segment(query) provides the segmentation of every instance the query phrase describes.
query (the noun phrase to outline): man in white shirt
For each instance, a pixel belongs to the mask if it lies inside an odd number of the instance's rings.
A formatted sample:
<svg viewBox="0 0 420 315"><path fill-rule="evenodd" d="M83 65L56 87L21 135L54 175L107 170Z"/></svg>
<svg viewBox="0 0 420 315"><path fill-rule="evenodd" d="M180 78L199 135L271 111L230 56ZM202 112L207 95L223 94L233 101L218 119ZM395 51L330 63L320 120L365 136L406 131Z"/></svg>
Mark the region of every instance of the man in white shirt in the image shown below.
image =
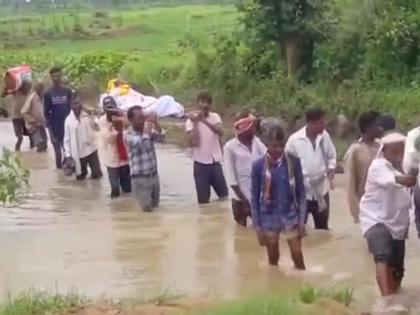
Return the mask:
<svg viewBox="0 0 420 315"><path fill-rule="evenodd" d="M325 112L321 109L315 108L307 111L305 115L306 121L306 125L289 137L285 148L287 152L299 158L301 162L304 178L307 201L307 216L310 212L313 217L315 229L319 229L328 230L329 212L329 191L333 186L333 182L336 163L336 150L329 134L325 129Z"/></svg>
<svg viewBox="0 0 420 315"><path fill-rule="evenodd" d="M91 170L91 175L92 179L98 179L102 177L102 173L98 153L98 148L96 142L96 137L95 132L99 131L99 127L95 121L93 116L84 111L80 102L77 98L74 98L71 105L72 110L65 121L65 130L63 143L65 156L66 158L70 157L74 159L76 175L78 180L83 180L86 178L88 170L87 171L88 164Z"/></svg>
<svg viewBox="0 0 420 315"><path fill-rule="evenodd" d="M211 111L212 101L212 97L208 92L203 92L198 95L198 111L190 116L186 123L186 130L189 144L192 146L192 152L194 163L194 177L196 188L198 203L205 204L209 202L211 190L212 186L220 199L224 199L228 197L228 190L221 163L223 158L220 141L223 134L222 123L220 116L216 113Z"/></svg>
<svg viewBox="0 0 420 315"><path fill-rule="evenodd" d="M418 178L419 178L420 156L420 127L417 127L408 132L406 142L404 156L403 165L405 173L409 174ZM415 221L419 239L420 237L420 193L419 180L413 191L415 211Z"/></svg>
<svg viewBox="0 0 420 315"><path fill-rule="evenodd" d="M387 296L397 293L404 275L405 241L408 235L410 220L409 211L412 206L412 199L409 187L415 186L416 177L403 174L402 166L405 136L393 131L382 138L378 156L372 163L369 169L366 182L365 191L360 203L360 223L362 231L367 241L370 252L373 254L376 267L377 280L382 296Z"/></svg>
<svg viewBox="0 0 420 315"><path fill-rule="evenodd" d="M111 96L108 96L103 99L102 103L105 114L99 119L100 135L102 151L102 156L107 170L111 191L110 195L112 199L119 197L121 192L128 193L132 191L129 162L129 155L123 139L123 132L128 123L124 113L118 109L115 99Z"/></svg>
<svg viewBox="0 0 420 315"><path fill-rule="evenodd" d="M251 198L251 177L252 163L262 157L266 153L266 148L259 138L255 136L255 131L256 118L252 115L248 113L244 113L239 116L234 125L237 136L226 143L224 147L224 154L226 177L228 183L234 193L232 200L232 207L234 218L238 225L246 227L247 223L247 218L251 216L250 204Z"/></svg>

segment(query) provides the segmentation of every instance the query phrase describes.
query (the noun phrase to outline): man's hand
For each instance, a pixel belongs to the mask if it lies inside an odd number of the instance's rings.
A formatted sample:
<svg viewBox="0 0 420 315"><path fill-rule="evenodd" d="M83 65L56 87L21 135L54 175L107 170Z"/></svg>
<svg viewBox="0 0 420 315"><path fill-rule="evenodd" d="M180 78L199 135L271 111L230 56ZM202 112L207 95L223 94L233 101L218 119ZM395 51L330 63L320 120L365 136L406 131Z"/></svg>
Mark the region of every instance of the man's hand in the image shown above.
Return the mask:
<svg viewBox="0 0 420 315"><path fill-rule="evenodd" d="M113 128L119 132L123 132L124 128L124 122L122 117L116 116L112 116L112 118L111 119Z"/></svg>
<svg viewBox="0 0 420 315"><path fill-rule="evenodd" d="M1 97L5 97L8 93L7 87L5 86L4 86L1 92Z"/></svg>
<svg viewBox="0 0 420 315"><path fill-rule="evenodd" d="M192 112L191 112L187 114L187 118L188 118L193 122L197 122L203 120L203 116L204 117L201 111L194 111Z"/></svg>
<svg viewBox="0 0 420 315"><path fill-rule="evenodd" d="M305 224L300 224L298 227L298 236L299 238L303 238L303 237L307 236L307 233Z"/></svg>
<svg viewBox="0 0 420 315"><path fill-rule="evenodd" d="M147 121L152 123L155 124L157 123L157 115L154 113L150 113L149 115L148 113L146 120L147 118Z"/></svg>
<svg viewBox="0 0 420 315"><path fill-rule="evenodd" d="M328 170L327 175L330 183L330 187L333 191L335 188L335 170L333 169L329 169L331 170Z"/></svg>
<svg viewBox="0 0 420 315"><path fill-rule="evenodd" d="M404 175L402 176L397 176L396 178L396 182L401 185L408 187L412 187L416 185L417 179L417 178L411 175Z"/></svg>

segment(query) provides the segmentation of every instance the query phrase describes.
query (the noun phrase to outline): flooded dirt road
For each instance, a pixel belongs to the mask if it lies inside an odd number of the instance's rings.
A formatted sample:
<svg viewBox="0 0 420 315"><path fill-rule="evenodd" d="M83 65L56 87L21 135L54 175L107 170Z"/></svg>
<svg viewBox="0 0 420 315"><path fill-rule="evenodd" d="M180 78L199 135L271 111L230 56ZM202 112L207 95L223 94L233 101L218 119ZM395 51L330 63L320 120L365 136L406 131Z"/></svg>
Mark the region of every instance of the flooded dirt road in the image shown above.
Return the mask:
<svg viewBox="0 0 420 315"><path fill-rule="evenodd" d="M304 252L309 271L304 274L297 274L292 270L287 249L283 245L281 265L277 271L267 267L263 250L259 248L251 230L236 227L231 216L229 202L215 202L205 207L197 207L195 200L191 161L184 152L174 147L161 146L157 149L162 187L162 201L160 209L156 213L146 214L140 212L135 202L128 195L114 202L109 199L109 190L107 177L99 181L87 180L81 183L65 177L54 169L52 152L41 154L27 151L28 143L25 139L21 156L25 165L31 169L31 187L29 196L20 207L10 209L0 208L0 291L16 293L31 288L66 291L73 288L90 297L108 296L113 297L129 297L150 296L168 289L194 296L228 297L275 288L287 291L295 289L305 282L313 282L320 286L328 286L336 284L348 284L356 289L356 298L361 306L371 305L377 295L373 265L359 228L352 223L345 201L345 191L341 182L332 194L332 232L321 232L311 231L304 241ZM420 241L415 237L413 228L408 245L405 286L405 293L412 296L419 286L420 272ZM14 139L10 122L0 123L0 147L13 147Z"/></svg>

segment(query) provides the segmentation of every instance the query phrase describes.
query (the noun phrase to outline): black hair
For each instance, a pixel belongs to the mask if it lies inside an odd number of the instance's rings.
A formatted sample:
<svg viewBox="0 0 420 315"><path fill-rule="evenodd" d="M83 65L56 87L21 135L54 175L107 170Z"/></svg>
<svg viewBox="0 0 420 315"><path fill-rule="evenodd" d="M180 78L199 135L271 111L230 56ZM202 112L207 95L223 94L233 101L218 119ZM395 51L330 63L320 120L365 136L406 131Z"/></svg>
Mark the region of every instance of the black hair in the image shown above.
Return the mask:
<svg viewBox="0 0 420 315"><path fill-rule="evenodd" d="M281 142L285 140L285 134L281 126L279 125L273 125L266 128L265 127L260 136L264 143L267 145L274 141Z"/></svg>
<svg viewBox="0 0 420 315"><path fill-rule="evenodd" d="M323 109L319 108L310 108L312 109L308 109L305 114L305 118L306 122L312 122L317 121L325 117L326 112Z"/></svg>
<svg viewBox="0 0 420 315"><path fill-rule="evenodd" d="M213 99L212 98L211 94L207 91L203 91L198 94L197 99L198 102L203 102L208 104L212 104Z"/></svg>
<svg viewBox="0 0 420 315"><path fill-rule="evenodd" d="M102 102L102 106L103 106L108 103L113 103L111 104L115 107L117 107L117 104L114 97L112 96L107 96L103 98Z"/></svg>
<svg viewBox="0 0 420 315"><path fill-rule="evenodd" d="M58 66L55 66L51 68L49 72L50 75L52 75L59 72L62 72L62 68Z"/></svg>
<svg viewBox="0 0 420 315"><path fill-rule="evenodd" d="M381 127L382 127L384 131L395 130L396 128L396 121L394 117L390 114L383 114L379 119L379 123Z"/></svg>
<svg viewBox="0 0 420 315"><path fill-rule="evenodd" d="M379 120L381 116L379 112L375 111L370 111L365 113L364 113L359 116L358 125L359 123L359 129L362 134L363 134L373 125Z"/></svg>
<svg viewBox="0 0 420 315"><path fill-rule="evenodd" d="M134 118L135 112L139 110L140 111L144 110L143 109L142 107L138 105L135 105L131 107L128 110L127 114L127 118L130 120Z"/></svg>

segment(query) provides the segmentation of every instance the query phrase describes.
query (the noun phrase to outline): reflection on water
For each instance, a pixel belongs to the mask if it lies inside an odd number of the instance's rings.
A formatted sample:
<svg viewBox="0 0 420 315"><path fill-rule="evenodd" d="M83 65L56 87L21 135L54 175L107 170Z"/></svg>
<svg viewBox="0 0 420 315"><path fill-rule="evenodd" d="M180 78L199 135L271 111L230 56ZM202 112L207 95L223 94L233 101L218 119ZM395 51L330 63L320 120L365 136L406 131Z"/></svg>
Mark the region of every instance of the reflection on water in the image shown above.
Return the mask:
<svg viewBox="0 0 420 315"><path fill-rule="evenodd" d="M160 209L157 213L145 214L140 212L134 200L127 196L111 202L109 196L108 180L79 182L65 177L54 169L52 153L38 154L34 152L21 152L24 164L31 168L31 192L24 204L17 208L0 210L0 246L2 253L0 264L0 290L16 292L30 288L65 291L74 288L89 296L96 297L104 294L115 297L129 297L154 294L168 288L191 295L207 295L228 297L255 291L278 289L286 291L294 290L307 280L327 287L337 283L350 285L356 289L356 296L362 306L371 305L377 295L373 266L359 228L353 224L347 211L344 189L338 187L332 195L332 233L312 231L304 241L304 252L309 271L303 275L293 272L286 245L282 243L282 258L279 270L267 267L263 250L259 248L251 230L236 227L231 217L228 202L216 202L206 207L199 208L195 203L191 161L178 149L171 147L158 147L158 153L163 195ZM407 266L407 276L405 280L405 296L412 295L420 277L420 241L415 238L413 233L408 245ZM1 145L12 147L14 141L10 123L0 123L0 131L2 135Z"/></svg>

